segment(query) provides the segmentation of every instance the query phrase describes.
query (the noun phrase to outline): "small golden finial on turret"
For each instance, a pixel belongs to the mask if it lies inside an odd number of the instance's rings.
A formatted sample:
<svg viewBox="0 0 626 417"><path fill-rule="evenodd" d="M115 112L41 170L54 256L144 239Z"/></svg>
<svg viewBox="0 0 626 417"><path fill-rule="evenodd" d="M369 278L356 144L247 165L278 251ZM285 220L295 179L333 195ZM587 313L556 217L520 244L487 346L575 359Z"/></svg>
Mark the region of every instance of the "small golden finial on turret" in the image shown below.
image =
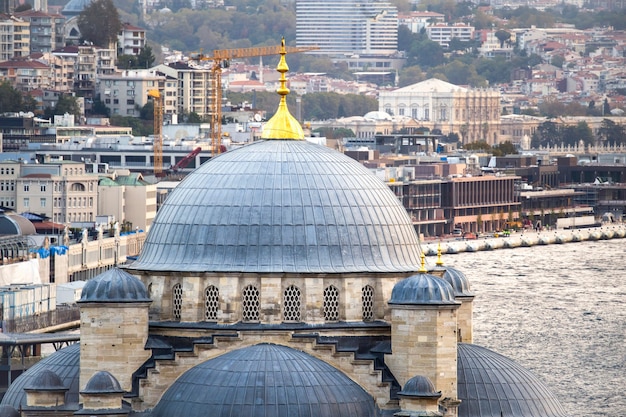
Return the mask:
<svg viewBox="0 0 626 417"><path fill-rule="evenodd" d="M436 265L439 266L443 266L443 262L441 257L442 253L441 246L441 242L439 242L437 252L437 258Z"/></svg>
<svg viewBox="0 0 626 417"><path fill-rule="evenodd" d="M290 91L286 85L287 81L285 73L290 71L285 59L286 51L284 37L281 42L281 48L280 53L281 57L276 70L281 73L279 81L280 85L276 92L281 96L279 105L277 110L273 117L264 125L261 137L263 139L285 139L300 140L304 139L304 133L301 125L289 112L286 101L286 97Z"/></svg>
<svg viewBox="0 0 626 417"><path fill-rule="evenodd" d="M418 272L422 273L426 273L427 271L425 264L425 255L423 251L420 256L421 256L421 266Z"/></svg>

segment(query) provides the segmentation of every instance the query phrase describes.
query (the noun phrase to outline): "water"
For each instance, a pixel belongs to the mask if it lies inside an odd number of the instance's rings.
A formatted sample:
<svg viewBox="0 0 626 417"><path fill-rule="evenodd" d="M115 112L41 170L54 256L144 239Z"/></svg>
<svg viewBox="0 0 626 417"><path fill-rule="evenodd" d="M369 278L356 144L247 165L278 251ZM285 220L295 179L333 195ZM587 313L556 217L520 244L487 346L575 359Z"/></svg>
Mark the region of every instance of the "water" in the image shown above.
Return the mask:
<svg viewBox="0 0 626 417"><path fill-rule="evenodd" d="M469 279L476 297L474 301L474 343L487 347L514 360L533 372L555 393L569 414L582 417L626 417L626 397L623 392L626 385L626 307L626 239L615 239L606 241L573 243L450 255L443 255L444 264L462 270Z"/></svg>

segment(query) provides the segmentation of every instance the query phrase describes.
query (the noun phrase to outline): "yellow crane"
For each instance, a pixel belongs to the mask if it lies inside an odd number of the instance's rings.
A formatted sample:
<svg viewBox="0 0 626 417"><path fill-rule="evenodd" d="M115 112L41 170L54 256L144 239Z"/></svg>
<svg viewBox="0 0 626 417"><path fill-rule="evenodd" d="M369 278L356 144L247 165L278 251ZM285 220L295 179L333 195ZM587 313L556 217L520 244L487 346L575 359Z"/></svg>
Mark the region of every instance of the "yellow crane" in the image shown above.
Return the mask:
<svg viewBox="0 0 626 417"><path fill-rule="evenodd" d="M227 67L232 59L244 58L279 54L283 45L267 46L248 48L243 48L219 50L214 50L212 56L206 56L202 54L198 54L192 57L193 60L212 61L211 74L210 117L212 155L214 156L220 153L221 137L221 128L222 110L221 106L222 96L222 84L221 80L222 68ZM317 50L320 49L316 46L308 47L299 47L285 46L286 53L296 53Z"/></svg>
<svg viewBox="0 0 626 417"><path fill-rule="evenodd" d="M162 132L163 120L163 99L161 93L156 89L148 90L148 97L153 98L153 117L154 129L153 150L154 164L153 162L154 171L154 175L158 177L162 176L163 162L163 156L162 152L163 142Z"/></svg>

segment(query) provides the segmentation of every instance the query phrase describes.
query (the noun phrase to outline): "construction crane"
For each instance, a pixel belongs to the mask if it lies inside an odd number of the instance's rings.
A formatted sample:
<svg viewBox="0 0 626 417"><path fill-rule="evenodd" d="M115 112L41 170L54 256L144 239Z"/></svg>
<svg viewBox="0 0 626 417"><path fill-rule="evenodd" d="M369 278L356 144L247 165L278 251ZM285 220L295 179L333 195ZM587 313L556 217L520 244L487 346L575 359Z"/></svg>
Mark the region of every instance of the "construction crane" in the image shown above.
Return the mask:
<svg viewBox="0 0 626 417"><path fill-rule="evenodd" d="M254 57L280 54L281 50L284 45L284 38L282 44L277 46L271 46L218 50L214 50L212 56L207 56L200 54L192 56L191 60L206 61L212 61L213 63L211 70L212 75L211 79L210 112L210 122L211 136L212 156L219 154L221 146L221 128L222 110L221 106L222 96L222 84L221 80L222 68L228 67L230 60L234 59ZM320 49L316 46L308 47L297 47L285 46L286 53L296 53L317 50Z"/></svg>
<svg viewBox="0 0 626 417"><path fill-rule="evenodd" d="M153 117L154 129L153 150L154 160L153 164L154 174L157 178L163 176L162 168L163 170L163 139L162 135L163 117L163 100L159 90L153 89L148 91L148 97L153 98Z"/></svg>

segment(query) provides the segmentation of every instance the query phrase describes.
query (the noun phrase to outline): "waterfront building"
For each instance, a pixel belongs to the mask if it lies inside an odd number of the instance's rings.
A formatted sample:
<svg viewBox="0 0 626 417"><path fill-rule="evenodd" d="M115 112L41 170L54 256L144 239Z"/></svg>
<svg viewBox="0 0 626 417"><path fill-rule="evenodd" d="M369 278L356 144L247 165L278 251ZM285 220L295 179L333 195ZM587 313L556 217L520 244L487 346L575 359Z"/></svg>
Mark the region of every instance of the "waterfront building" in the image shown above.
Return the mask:
<svg viewBox="0 0 626 417"><path fill-rule="evenodd" d="M323 0L297 0L296 5L296 43L298 47L316 46L320 49L309 53L348 58L352 56L391 56L397 52L397 36L398 16L396 7L389 2L369 0L360 2L352 0L329 1Z"/></svg>
<svg viewBox="0 0 626 417"><path fill-rule="evenodd" d="M458 134L462 143L468 143L483 140L492 145L500 143L499 135L500 129L500 91L492 89L476 89L461 87L433 78L428 80L405 87L387 91L381 91L379 97L379 111L396 116L407 116L417 121L421 127L446 135L453 133Z"/></svg>
<svg viewBox="0 0 626 417"><path fill-rule="evenodd" d="M492 417L540 415L562 417L566 414L556 398L537 378L507 358L473 344L473 297L467 278L458 270L439 265L428 271L410 218L389 187L357 162L333 150L304 140L303 129L287 110L284 72L288 71L283 52L278 68L281 75L279 110L263 129L262 140L218 156L191 174L170 195L157 215L138 259L123 269L112 269L88 281L81 294L80 342L47 357L17 379L1 401L7 412L20 410L27 416L45 412L57 415L206 416L209 409L213 415L373 417L386 416Z"/></svg>

